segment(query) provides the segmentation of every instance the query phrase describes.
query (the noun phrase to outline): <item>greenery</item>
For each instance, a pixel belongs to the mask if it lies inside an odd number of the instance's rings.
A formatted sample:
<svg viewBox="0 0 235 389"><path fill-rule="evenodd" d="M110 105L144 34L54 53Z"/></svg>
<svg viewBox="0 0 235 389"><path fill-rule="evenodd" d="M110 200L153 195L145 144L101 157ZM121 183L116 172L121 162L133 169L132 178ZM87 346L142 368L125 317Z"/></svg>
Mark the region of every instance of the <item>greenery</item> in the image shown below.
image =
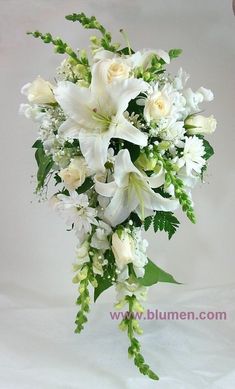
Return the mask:
<svg viewBox="0 0 235 389"><path fill-rule="evenodd" d="M173 278L173 276L166 272L156 265L149 259L148 258L148 262L145 268L144 278L138 278L138 281L141 285L146 286L150 286L159 282L163 282L177 284L181 284Z"/></svg>
<svg viewBox="0 0 235 389"><path fill-rule="evenodd" d="M172 239L171 238L176 231L179 226L180 222L179 221L174 215L172 212L158 211L157 210L153 218L153 216L146 217L144 221L144 227L146 232L150 227L153 221L153 223L154 231L157 232L158 230L161 231L165 230L168 234L169 239Z"/></svg>
<svg viewBox="0 0 235 389"><path fill-rule="evenodd" d="M47 155L44 150L44 149L39 141L36 145L36 142L33 147L37 147L35 145L39 146L36 150L35 154L35 158L37 162L38 167L37 178L37 183L36 192L40 191L43 188L46 178L48 175L54 164L51 155Z"/></svg>
<svg viewBox="0 0 235 389"><path fill-rule="evenodd" d="M104 272L102 276L98 275L96 275L96 280L97 284L95 288L94 289L94 301L96 301L101 294L115 283L116 279L116 269L114 256L112 251L111 250L107 250L105 254L105 259L107 259L108 263L104 268Z"/></svg>
<svg viewBox="0 0 235 389"><path fill-rule="evenodd" d="M100 44L100 46L107 50L114 52L117 50L118 46L117 44L113 45L111 41L111 35L104 27L100 22L98 22L95 16L87 17L84 13L80 13L78 14L74 13L65 17L66 19L73 22L78 21L84 28L89 29L95 29L99 31L102 35L102 36L101 40L95 39L96 45Z"/></svg>
<svg viewBox="0 0 235 389"><path fill-rule="evenodd" d="M134 362L136 366L143 375L147 375L150 379L159 380L159 377L151 370L149 365L146 363L144 358L141 353L140 343L136 337L135 338L135 333L140 334L143 332L134 316L134 306L136 301L136 297L132 295L133 296L126 296L125 298L128 303L129 307L128 316L120 322L119 328L124 331L126 330L130 341L130 345L128 349L128 353L129 357L134 359Z"/></svg>

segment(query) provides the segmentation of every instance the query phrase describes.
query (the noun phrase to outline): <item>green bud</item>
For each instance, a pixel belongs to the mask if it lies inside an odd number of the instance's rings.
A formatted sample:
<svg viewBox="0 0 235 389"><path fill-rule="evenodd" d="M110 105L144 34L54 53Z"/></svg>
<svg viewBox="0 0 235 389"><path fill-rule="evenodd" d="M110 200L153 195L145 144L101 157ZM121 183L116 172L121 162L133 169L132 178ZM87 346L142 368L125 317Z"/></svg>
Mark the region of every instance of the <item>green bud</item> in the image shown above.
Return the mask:
<svg viewBox="0 0 235 389"><path fill-rule="evenodd" d="M145 153L141 153L137 160L136 160L135 164L139 167L146 171L150 170L154 170L155 167L157 162L157 157L149 158Z"/></svg>

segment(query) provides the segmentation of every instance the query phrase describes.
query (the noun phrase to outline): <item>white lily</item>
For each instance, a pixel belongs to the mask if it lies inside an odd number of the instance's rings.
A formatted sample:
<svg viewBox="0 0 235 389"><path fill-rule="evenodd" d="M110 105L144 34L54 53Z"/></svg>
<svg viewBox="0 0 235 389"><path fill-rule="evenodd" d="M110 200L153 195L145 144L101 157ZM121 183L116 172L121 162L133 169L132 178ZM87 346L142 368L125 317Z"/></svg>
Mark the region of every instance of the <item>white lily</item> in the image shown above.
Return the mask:
<svg viewBox="0 0 235 389"><path fill-rule="evenodd" d="M107 159L107 152L111 138L117 138L125 140L141 146L146 146L147 142L147 135L142 132L135 127L125 118L123 114L126 110L130 101L139 95L143 91L147 90L148 84L141 80L135 79L127 79L105 85L100 80L98 71L99 67L94 67L92 84L90 88L84 88L69 82L63 82L59 83L55 91L55 95L58 102L61 106L68 117L67 121L63 123L59 130L59 134L67 138L72 138L79 139L81 151L86 160L89 167L95 171L104 170L104 165Z"/></svg>
<svg viewBox="0 0 235 389"><path fill-rule="evenodd" d="M162 171L153 177L149 177L136 168L132 162L128 150L124 149L119 152L115 159L114 174L114 181L107 183L101 182L99 176L95 176L95 188L98 193L103 196L112 198L104 213L104 217L113 227L121 223L129 216L132 211L136 211L142 220L143 219L154 212L154 210L171 211L175 210L178 206L178 201L162 197L161 195L154 192L150 187L157 187L162 185L164 181L164 172Z"/></svg>

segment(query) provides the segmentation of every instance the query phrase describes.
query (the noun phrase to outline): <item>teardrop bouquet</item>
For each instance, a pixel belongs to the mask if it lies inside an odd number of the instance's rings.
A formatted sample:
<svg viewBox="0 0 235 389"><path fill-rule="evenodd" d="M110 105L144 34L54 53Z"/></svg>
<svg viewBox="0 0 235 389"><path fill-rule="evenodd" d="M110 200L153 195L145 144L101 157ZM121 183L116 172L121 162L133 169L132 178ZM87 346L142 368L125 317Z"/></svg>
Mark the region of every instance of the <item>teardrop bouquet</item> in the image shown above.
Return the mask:
<svg viewBox="0 0 235 389"><path fill-rule="evenodd" d="M108 288L115 286L117 293L116 309L127 309L128 315L124 317L119 326L122 331L126 332L130 342L128 353L141 373L156 381L159 377L152 371L142 355L138 336L143 332L134 313L144 311L144 302L147 296L148 287L159 282L177 283L175 279L149 259L146 252L148 242L142 238L142 230L146 231L152 226L155 232L165 230L170 240L180 224L173 212L180 207L192 223L196 222L191 193L196 183L202 180L214 150L204 136L215 131L216 121L213 116L206 117L201 114L201 103L211 101L214 93L202 86L195 92L186 86L188 76L181 68L175 76L166 72L166 66L182 53L180 49L172 49L167 52L160 49L133 50L124 31L119 30L126 43L123 48L112 40L111 34L93 17L88 17L83 13L65 16L67 20L80 23L84 28L97 30L99 35L90 37L90 51L73 49L60 38L53 38L50 33L43 34L38 31L27 33L55 47L55 52L66 56L57 69L53 85L39 76L21 89L29 103L21 105L20 110L26 117L34 120L39 126L38 137L33 146L37 164L37 194L46 195L49 184L55 186L55 193L51 201L54 207L65 219L68 228L74 231L77 237L76 257L73 282L78 285L79 296L77 302L79 309L76 319L76 332L82 332L90 307L92 287L94 302Z"/></svg>

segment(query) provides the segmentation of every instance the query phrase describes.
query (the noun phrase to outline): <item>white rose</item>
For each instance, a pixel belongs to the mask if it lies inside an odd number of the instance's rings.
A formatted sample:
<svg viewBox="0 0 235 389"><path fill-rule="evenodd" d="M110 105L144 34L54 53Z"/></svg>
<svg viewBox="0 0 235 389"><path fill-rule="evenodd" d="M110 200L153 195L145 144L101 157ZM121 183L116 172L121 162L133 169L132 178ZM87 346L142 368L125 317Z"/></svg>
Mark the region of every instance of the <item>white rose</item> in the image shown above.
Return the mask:
<svg viewBox="0 0 235 389"><path fill-rule="evenodd" d="M122 60L119 58L114 58L112 59L107 59L101 60L97 63L94 65L93 72L93 82L98 82L103 81L106 85L111 83L115 81L124 80L128 78L129 78L131 68L128 65L125 61L126 60Z"/></svg>
<svg viewBox="0 0 235 389"><path fill-rule="evenodd" d="M202 115L191 115L185 122L186 125L191 127L192 126L194 127L187 129L187 133L191 135L198 134L210 134L214 132L216 128L217 122L213 115L206 117Z"/></svg>
<svg viewBox="0 0 235 389"><path fill-rule="evenodd" d="M159 91L149 97L146 101L144 111L144 115L147 121L149 122L152 120L158 120L164 117L167 117L170 113L172 106L171 100L169 99L167 95Z"/></svg>
<svg viewBox="0 0 235 389"><path fill-rule="evenodd" d="M55 103L56 101L54 97L53 91L53 87L50 83L39 76L31 83L26 84L21 90L21 93L27 96L28 100L30 103L41 104L46 104Z"/></svg>
<svg viewBox="0 0 235 389"><path fill-rule="evenodd" d="M107 78L109 83L111 83L113 81L123 79L127 79L129 76L130 71L130 67L123 62L112 61L107 70Z"/></svg>
<svg viewBox="0 0 235 389"><path fill-rule="evenodd" d="M65 184L65 185L69 190L73 190L81 186L84 182L87 175L87 166L84 158L82 157L76 157L71 160L71 161L68 167L64 169L62 169L59 173L59 175Z"/></svg>
<svg viewBox="0 0 235 389"><path fill-rule="evenodd" d="M118 233L115 232L112 236L112 249L118 269L121 270L129 263L133 262L134 256L134 242L132 238L128 233L123 231L121 235L121 237L119 237Z"/></svg>

